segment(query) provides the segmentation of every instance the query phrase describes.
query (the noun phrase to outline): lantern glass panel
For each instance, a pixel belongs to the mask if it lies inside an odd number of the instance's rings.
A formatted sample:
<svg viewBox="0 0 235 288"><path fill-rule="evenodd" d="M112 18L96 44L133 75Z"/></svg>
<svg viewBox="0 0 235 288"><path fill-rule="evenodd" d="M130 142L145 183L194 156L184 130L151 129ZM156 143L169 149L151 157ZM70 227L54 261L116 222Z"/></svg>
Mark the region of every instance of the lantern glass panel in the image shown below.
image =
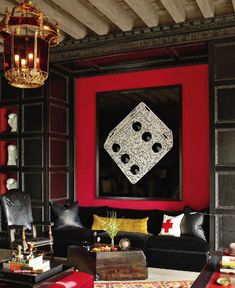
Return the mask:
<svg viewBox="0 0 235 288"><path fill-rule="evenodd" d="M29 36L21 35L19 36L14 36L14 67L17 68L24 68L28 67L29 68L33 68L33 57L30 57L30 55L33 55L34 51L34 36Z"/></svg>
<svg viewBox="0 0 235 288"><path fill-rule="evenodd" d="M13 38L9 35L8 37L4 39L4 70L6 71L10 69L11 67L11 38Z"/></svg>
<svg viewBox="0 0 235 288"><path fill-rule="evenodd" d="M49 49L49 43L47 41L40 38L38 38L38 57L40 62L39 65L40 69L44 72L48 72L48 65Z"/></svg>

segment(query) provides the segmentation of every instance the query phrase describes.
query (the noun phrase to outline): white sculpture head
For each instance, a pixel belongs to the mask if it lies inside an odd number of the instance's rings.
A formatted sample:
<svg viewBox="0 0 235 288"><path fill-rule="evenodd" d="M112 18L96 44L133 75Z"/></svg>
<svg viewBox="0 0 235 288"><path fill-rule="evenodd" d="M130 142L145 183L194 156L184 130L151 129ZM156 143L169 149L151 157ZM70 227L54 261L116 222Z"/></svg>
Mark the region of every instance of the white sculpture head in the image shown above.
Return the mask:
<svg viewBox="0 0 235 288"><path fill-rule="evenodd" d="M15 189L19 188L17 187L17 183L16 179L12 178L8 178L6 181L6 186L7 190Z"/></svg>
<svg viewBox="0 0 235 288"><path fill-rule="evenodd" d="M8 149L8 158L7 165L16 165L17 156L17 152L16 145L10 144L7 149Z"/></svg>
<svg viewBox="0 0 235 288"><path fill-rule="evenodd" d="M11 132L17 132L17 114L15 113L12 113L8 114L8 123L11 128Z"/></svg>

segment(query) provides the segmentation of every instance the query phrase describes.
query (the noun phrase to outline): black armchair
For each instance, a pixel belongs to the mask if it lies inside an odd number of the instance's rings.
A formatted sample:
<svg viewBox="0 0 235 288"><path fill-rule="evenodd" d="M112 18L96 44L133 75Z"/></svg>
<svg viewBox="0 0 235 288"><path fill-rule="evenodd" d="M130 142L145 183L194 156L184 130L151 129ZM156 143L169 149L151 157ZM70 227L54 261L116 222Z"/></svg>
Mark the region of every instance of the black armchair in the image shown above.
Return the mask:
<svg viewBox="0 0 235 288"><path fill-rule="evenodd" d="M24 252L30 247L34 249L45 246L49 246L50 253L53 254L53 244L52 227L53 223L34 223L32 215L31 202L29 194L18 189L12 189L1 196L3 210L5 214L9 236L11 250L15 249L18 245L22 245ZM48 237L37 237L37 226L48 226ZM29 229L30 233L26 233Z"/></svg>

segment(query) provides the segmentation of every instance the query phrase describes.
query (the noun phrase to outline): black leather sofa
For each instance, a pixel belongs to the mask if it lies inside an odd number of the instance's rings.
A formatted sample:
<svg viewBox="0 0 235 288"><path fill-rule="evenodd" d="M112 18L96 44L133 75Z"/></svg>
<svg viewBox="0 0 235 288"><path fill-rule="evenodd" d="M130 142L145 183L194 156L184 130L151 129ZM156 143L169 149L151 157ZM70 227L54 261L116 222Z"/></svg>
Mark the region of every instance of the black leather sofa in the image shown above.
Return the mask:
<svg viewBox="0 0 235 288"><path fill-rule="evenodd" d="M182 211L141 210L127 209L122 209L104 206L94 207L78 207L78 203L74 203L68 207L61 206L56 203L52 203L52 219L55 223L53 234L54 236L54 247L56 256L67 257L67 247L71 245L84 245L84 242L92 243L96 241L93 230L91 230L94 214L105 217L107 216L107 212L113 210L117 212L117 217L135 219L149 217L148 224L148 234L141 233L125 232L120 231L115 238L115 244L118 244L119 240L123 238L127 238L131 241L131 246L143 249L149 267L172 269L190 271L200 271L208 261L209 249L208 234L209 236L209 221L206 210L195 213L193 209L187 207ZM185 212L186 225L189 232L179 237L169 236L162 236L158 234L160 232L164 214L175 216ZM110 243L110 239L106 232L102 231L96 231L102 243ZM200 237L203 233L205 237Z"/></svg>

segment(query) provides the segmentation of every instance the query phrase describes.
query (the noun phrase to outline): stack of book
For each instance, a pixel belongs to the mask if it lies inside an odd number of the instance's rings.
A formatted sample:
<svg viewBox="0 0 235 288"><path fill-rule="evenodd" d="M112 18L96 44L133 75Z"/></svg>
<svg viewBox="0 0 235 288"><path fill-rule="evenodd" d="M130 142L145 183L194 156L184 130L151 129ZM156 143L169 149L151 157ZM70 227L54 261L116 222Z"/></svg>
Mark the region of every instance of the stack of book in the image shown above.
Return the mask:
<svg viewBox="0 0 235 288"><path fill-rule="evenodd" d="M220 272L224 273L228 273L235 274L235 256L224 255L223 257L222 255L222 260L220 270Z"/></svg>
<svg viewBox="0 0 235 288"><path fill-rule="evenodd" d="M33 257L35 258L26 259L22 259L15 257L11 257L8 261L3 263L3 269L8 270L12 272L16 272L35 273L41 273L49 270L50 268L50 261L48 260L43 260L42 254L38 256Z"/></svg>

